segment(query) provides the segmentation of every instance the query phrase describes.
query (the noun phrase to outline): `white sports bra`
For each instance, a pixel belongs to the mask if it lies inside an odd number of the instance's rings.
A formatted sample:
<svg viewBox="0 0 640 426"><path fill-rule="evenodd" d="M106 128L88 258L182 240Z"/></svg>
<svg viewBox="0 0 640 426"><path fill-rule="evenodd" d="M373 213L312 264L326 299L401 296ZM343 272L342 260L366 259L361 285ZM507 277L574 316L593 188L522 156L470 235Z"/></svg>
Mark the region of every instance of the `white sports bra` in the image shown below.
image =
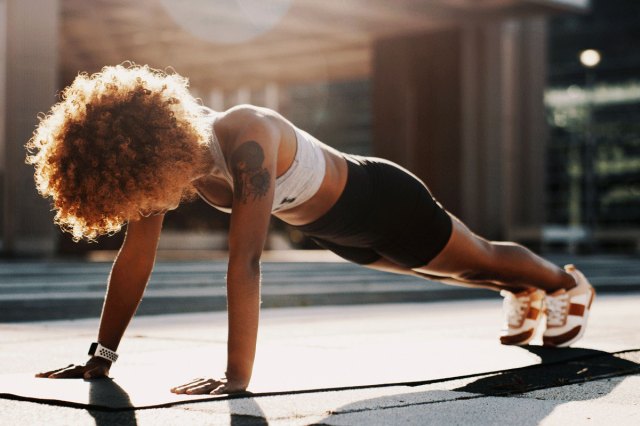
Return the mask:
<svg viewBox="0 0 640 426"><path fill-rule="evenodd" d="M296 136L297 146L295 158L287 171L276 179L275 186L275 191L272 208L272 213L298 206L311 198L318 191L324 178L326 169L326 161L318 140L306 132L293 126ZM217 171L229 184L233 190L233 180L214 130L213 126L219 115L212 110L209 110L212 118L211 125L211 132L210 149L214 162L214 167L211 172ZM200 194L201 198L209 204L221 211L230 213L232 209L213 204Z"/></svg>

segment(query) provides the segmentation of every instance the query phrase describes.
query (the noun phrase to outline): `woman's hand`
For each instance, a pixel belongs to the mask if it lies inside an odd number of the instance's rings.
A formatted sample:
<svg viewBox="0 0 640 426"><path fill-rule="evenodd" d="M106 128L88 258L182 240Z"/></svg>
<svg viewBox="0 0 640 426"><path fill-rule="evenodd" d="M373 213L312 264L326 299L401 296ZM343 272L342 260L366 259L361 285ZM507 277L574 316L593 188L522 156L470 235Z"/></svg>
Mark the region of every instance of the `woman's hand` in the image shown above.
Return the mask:
<svg viewBox="0 0 640 426"><path fill-rule="evenodd" d="M183 385L175 387L171 389L171 393L192 395L207 394L218 395L240 393L245 392L247 384L236 381L225 379L227 378L217 379L206 379L200 378Z"/></svg>
<svg viewBox="0 0 640 426"><path fill-rule="evenodd" d="M71 364L66 367L46 372L36 374L36 377L41 378L51 378L55 379L70 378L97 379L96 378L108 377L111 364L110 361L97 357L93 357L84 365L75 365Z"/></svg>

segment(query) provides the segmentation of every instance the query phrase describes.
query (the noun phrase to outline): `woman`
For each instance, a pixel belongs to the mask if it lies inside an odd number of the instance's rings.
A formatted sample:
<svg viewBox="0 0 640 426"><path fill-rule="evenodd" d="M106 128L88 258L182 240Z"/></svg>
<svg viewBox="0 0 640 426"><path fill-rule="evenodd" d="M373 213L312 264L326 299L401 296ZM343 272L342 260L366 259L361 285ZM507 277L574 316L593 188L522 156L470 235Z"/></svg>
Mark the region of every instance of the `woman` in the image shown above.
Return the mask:
<svg viewBox="0 0 640 426"><path fill-rule="evenodd" d="M203 108L188 92L186 79L140 66L111 66L92 76L80 75L63 93L62 99L41 121L28 145L39 193L52 198L56 222L77 240L116 232L128 223L125 240L112 268L96 344L92 344L88 363L38 374L50 378L75 377L94 378L107 376L121 338L138 305L150 275L165 212L198 195L212 205L231 214L227 284L229 327L226 377L200 380L171 389L177 394L228 393L245 391L251 378L257 339L260 297L260 259L272 215L297 228L324 247L349 260L374 269L423 277L454 284L495 289L505 296L506 324L501 336L502 344L528 344L540 324L544 308L548 312L544 345L567 346L582 336L594 293L584 276L571 265L562 270L517 244L487 241L470 232L465 225L445 211L432 197L425 185L409 172L385 160L347 155L323 144L272 110L244 105L219 113Z"/></svg>

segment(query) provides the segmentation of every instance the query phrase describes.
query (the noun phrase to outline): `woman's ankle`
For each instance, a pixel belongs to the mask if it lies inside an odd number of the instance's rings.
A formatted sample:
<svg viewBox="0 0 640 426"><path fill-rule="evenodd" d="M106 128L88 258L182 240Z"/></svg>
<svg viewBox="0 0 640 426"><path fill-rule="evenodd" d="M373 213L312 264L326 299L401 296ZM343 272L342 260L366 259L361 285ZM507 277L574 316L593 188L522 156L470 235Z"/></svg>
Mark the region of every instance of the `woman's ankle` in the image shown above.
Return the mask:
<svg viewBox="0 0 640 426"><path fill-rule="evenodd" d="M563 270L560 270L558 284L558 286L550 289L546 289L547 294L551 294L559 290L563 289L567 291L577 286L577 283L575 279L572 275L568 273Z"/></svg>

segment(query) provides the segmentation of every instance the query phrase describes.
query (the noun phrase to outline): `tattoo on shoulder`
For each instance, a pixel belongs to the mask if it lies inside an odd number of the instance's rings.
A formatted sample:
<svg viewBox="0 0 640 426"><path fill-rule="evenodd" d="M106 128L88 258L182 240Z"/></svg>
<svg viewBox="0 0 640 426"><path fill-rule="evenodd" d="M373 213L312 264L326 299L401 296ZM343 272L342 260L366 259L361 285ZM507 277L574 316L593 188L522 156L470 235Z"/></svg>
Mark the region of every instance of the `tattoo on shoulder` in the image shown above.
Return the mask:
<svg viewBox="0 0 640 426"><path fill-rule="evenodd" d="M270 183L270 173L263 165L265 157L262 147L256 141L247 141L234 150L230 158L231 165L234 181L234 196L245 204L250 198L256 200L266 195L269 189Z"/></svg>

